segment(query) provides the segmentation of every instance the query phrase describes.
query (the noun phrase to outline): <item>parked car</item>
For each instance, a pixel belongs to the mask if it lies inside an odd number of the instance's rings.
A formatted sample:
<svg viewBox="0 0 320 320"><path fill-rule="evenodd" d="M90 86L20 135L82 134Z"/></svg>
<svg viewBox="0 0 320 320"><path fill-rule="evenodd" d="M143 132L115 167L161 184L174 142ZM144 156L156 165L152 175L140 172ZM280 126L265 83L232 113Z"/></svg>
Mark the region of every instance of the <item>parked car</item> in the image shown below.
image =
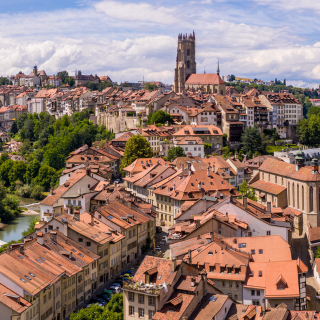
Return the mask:
<svg viewBox="0 0 320 320"><path fill-rule="evenodd" d="M156 233L161 233L162 232L162 228L160 226L156 226Z"/></svg>
<svg viewBox="0 0 320 320"><path fill-rule="evenodd" d="M120 293L120 287L115 286L111 286L107 289L113 294Z"/></svg>
<svg viewBox="0 0 320 320"><path fill-rule="evenodd" d="M114 286L121 288L121 284L117 282L116 282L111 285Z"/></svg>

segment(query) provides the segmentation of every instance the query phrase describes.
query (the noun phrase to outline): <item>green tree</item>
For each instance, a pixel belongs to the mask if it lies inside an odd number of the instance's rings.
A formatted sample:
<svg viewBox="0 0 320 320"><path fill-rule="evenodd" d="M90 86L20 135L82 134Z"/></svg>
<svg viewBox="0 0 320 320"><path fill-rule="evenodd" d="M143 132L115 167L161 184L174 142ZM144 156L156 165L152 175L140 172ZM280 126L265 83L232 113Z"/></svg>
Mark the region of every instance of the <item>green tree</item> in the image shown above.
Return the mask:
<svg viewBox="0 0 320 320"><path fill-rule="evenodd" d="M272 140L275 142L279 140L280 140L280 136L276 130L272 137Z"/></svg>
<svg viewBox="0 0 320 320"><path fill-rule="evenodd" d="M235 76L234 75L230 75L230 77L229 81L234 81L235 80Z"/></svg>
<svg viewBox="0 0 320 320"><path fill-rule="evenodd" d="M38 175L35 179L36 186L37 185L44 187L45 189L49 189L52 183L52 177L55 175L56 171L55 169L47 165L43 165L40 169Z"/></svg>
<svg viewBox="0 0 320 320"><path fill-rule="evenodd" d="M13 166L14 161L10 159L9 159L2 163L2 164L0 168L0 177L5 186L9 186L10 185L9 174L10 171ZM18 180L17 178L16 180Z"/></svg>
<svg viewBox="0 0 320 320"><path fill-rule="evenodd" d="M12 135L16 135L14 134L18 133L18 128L17 123L18 122L14 121L10 129L10 134Z"/></svg>
<svg viewBox="0 0 320 320"><path fill-rule="evenodd" d="M74 78L70 77L68 77L66 78L64 83L66 84L70 84L69 85L71 88L75 83L75 82Z"/></svg>
<svg viewBox="0 0 320 320"><path fill-rule="evenodd" d="M61 155L57 149L48 149L44 154L44 162L49 166L57 170L58 170L64 167L65 159L65 158L62 154Z"/></svg>
<svg viewBox="0 0 320 320"><path fill-rule="evenodd" d="M43 195L44 189L43 187L39 185L36 185L32 187L30 197L37 200L41 200L43 199Z"/></svg>
<svg viewBox="0 0 320 320"><path fill-rule="evenodd" d="M186 156L182 147L178 146L179 147L173 147L169 148L167 156L168 161L172 162L174 160L179 157L184 157Z"/></svg>
<svg viewBox="0 0 320 320"><path fill-rule="evenodd" d="M62 83L66 83L65 81L67 77L68 79L69 75L67 71L62 71L58 73L57 76L61 79Z"/></svg>
<svg viewBox="0 0 320 320"><path fill-rule="evenodd" d="M28 165L27 166L25 178L26 182L30 184L34 178L38 175L41 165L39 161L37 159L33 159L35 160L30 161Z"/></svg>
<svg viewBox="0 0 320 320"><path fill-rule="evenodd" d="M137 159L140 158L151 158L153 155L153 153L149 143L148 142L144 137L139 134L132 136L128 141L127 141L124 152L124 156L122 160L121 169L122 169L128 166Z"/></svg>
<svg viewBox="0 0 320 320"><path fill-rule="evenodd" d="M320 246L317 246L317 249L315 254L315 258L320 258Z"/></svg>
<svg viewBox="0 0 320 320"><path fill-rule="evenodd" d="M25 175L27 167L27 165L22 161L13 161L12 165L9 172L9 176L8 177L11 184L12 185L14 185L17 180L18 180L24 183L25 181Z"/></svg>
<svg viewBox="0 0 320 320"><path fill-rule="evenodd" d="M144 86L145 90L152 91L156 90L157 89L157 85L155 84L150 84L148 81Z"/></svg>
<svg viewBox="0 0 320 320"><path fill-rule="evenodd" d="M166 124L168 120L168 123L171 124L173 123L173 119L171 115L168 113L166 113L162 110L158 110L157 112L153 113L148 116L147 124Z"/></svg>
<svg viewBox="0 0 320 320"><path fill-rule="evenodd" d="M241 141L242 149L244 153L248 153L249 151L254 152L259 151L257 152L263 153L264 151L264 147L265 147L262 143L262 137L260 133L258 128L255 126L253 127L247 127L241 137Z"/></svg>
<svg viewBox="0 0 320 320"><path fill-rule="evenodd" d="M254 201L257 201L257 196L256 198L255 193L253 187L249 186L245 180L244 180L242 184L239 186L239 190L240 194L245 195L250 199Z"/></svg>

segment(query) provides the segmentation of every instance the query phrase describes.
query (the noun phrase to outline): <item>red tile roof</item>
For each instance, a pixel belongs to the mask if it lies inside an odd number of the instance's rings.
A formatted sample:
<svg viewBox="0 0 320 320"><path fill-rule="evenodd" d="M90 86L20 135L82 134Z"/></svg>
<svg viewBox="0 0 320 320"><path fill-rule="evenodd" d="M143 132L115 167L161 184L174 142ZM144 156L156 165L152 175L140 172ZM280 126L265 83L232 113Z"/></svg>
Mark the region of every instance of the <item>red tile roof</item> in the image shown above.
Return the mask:
<svg viewBox="0 0 320 320"><path fill-rule="evenodd" d="M218 74L214 73L211 74L207 73L205 74L191 74L187 80L186 83L186 85L208 85L212 84L215 85L224 85L224 82Z"/></svg>
<svg viewBox="0 0 320 320"><path fill-rule="evenodd" d="M286 187L272 183L261 180L259 180L255 182L250 185L255 189L260 190L264 192L270 193L276 195L277 195L286 190Z"/></svg>

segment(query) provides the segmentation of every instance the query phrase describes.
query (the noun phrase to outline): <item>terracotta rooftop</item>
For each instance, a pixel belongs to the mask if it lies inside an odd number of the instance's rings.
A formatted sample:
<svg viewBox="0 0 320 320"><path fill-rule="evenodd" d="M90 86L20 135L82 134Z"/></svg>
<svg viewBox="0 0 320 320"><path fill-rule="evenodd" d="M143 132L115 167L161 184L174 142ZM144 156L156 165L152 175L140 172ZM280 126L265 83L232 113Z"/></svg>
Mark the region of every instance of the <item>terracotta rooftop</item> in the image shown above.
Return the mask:
<svg viewBox="0 0 320 320"><path fill-rule="evenodd" d="M269 182L268 182L261 180L259 180L251 184L251 187L260 191L277 195L286 190L286 187Z"/></svg>

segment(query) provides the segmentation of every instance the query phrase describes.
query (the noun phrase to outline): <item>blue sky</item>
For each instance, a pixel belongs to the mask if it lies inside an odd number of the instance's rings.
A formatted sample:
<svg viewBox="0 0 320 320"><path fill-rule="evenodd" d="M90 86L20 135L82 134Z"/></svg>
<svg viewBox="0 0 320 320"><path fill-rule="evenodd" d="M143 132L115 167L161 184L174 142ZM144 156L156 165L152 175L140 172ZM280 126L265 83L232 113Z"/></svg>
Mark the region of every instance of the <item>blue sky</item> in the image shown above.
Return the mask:
<svg viewBox="0 0 320 320"><path fill-rule="evenodd" d="M0 75L13 75L20 71L29 73L35 62L49 74L55 74L63 69L72 74L77 70L82 70L83 74L109 75L114 81L139 81L144 76L145 80L158 80L172 84L178 32L189 33L195 30L197 47L196 48L197 72L215 72L218 57L220 61L221 74L229 74L266 80L286 78L292 85L314 87L320 85L320 3L309 0L252 0L248 1L210 0L133 1L45 0L11 0L1 4L0 23Z"/></svg>

